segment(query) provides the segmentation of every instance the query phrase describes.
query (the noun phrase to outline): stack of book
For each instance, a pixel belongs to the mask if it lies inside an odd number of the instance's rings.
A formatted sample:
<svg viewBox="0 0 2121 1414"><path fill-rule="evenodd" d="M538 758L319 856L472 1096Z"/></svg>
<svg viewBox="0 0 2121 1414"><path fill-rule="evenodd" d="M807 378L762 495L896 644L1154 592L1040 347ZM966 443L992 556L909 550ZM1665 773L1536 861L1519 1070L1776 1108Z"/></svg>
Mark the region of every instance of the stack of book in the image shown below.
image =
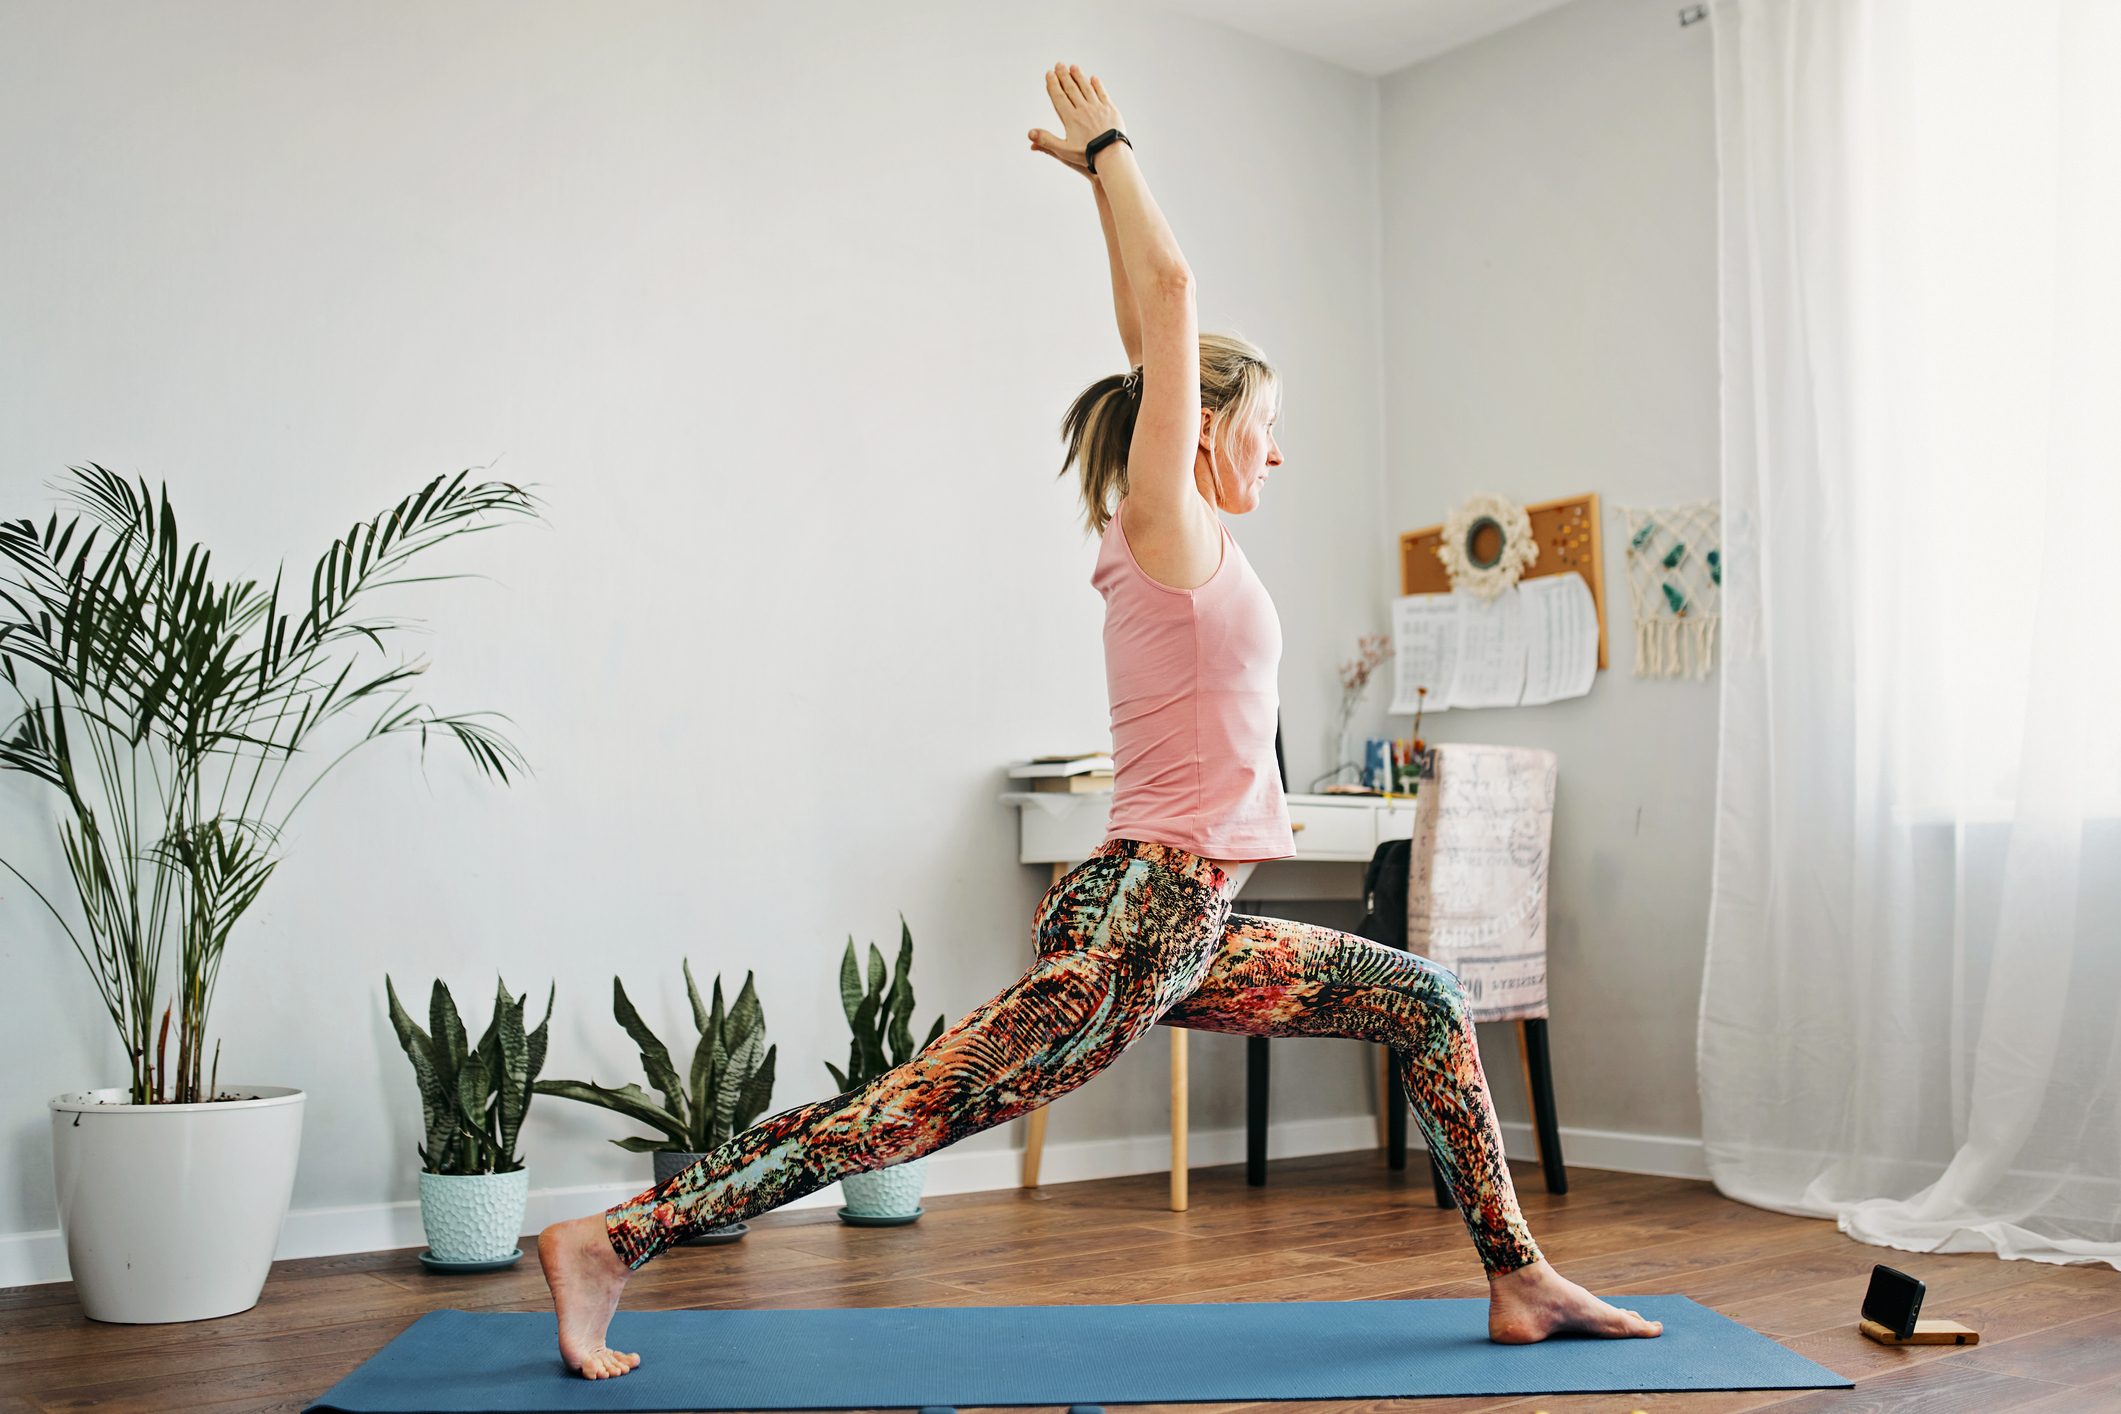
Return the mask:
<svg viewBox="0 0 2121 1414"><path fill-rule="evenodd" d="M1041 792L1079 793L1110 791L1113 785L1114 764L1109 754L1083 754L1079 753L1036 757L1011 763L1008 769L1009 778L1029 781L1030 790Z"/></svg>

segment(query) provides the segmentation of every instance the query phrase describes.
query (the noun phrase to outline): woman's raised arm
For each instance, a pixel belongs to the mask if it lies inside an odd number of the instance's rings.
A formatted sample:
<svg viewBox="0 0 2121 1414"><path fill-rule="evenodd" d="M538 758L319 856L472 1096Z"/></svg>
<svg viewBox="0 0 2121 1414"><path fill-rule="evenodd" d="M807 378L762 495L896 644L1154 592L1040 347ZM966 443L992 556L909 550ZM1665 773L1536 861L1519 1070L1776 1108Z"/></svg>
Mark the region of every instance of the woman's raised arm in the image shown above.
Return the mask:
<svg viewBox="0 0 2121 1414"><path fill-rule="evenodd" d="M1115 142L1101 151L1096 175L1111 212L1113 237L1140 316L1142 345L1142 391L1128 461L1128 499L1166 532L1219 551L1211 516L1202 519L1193 468L1201 431L1197 329L1192 274L1128 144ZM1046 74L1048 94L1066 129L1062 138L1036 129L1032 141L1062 160L1088 167L1083 154L1091 138L1123 125L1100 80L1084 77L1078 67L1062 64Z"/></svg>
<svg viewBox="0 0 2121 1414"><path fill-rule="evenodd" d="M1092 175L1091 181L1106 243L1112 284L1115 316L1129 367L1139 366L1144 356L1139 308L1126 274L1110 203L1100 182Z"/></svg>
<svg viewBox="0 0 2121 1414"><path fill-rule="evenodd" d="M1142 342L1139 311L1125 267L1111 206L1102 185L1079 154L1072 155L1057 147L1043 147L1040 138L1052 136L1034 128L1029 134L1031 151L1044 151L1070 170L1083 177L1093 192L1107 251L1114 312L1129 369L1142 363Z"/></svg>

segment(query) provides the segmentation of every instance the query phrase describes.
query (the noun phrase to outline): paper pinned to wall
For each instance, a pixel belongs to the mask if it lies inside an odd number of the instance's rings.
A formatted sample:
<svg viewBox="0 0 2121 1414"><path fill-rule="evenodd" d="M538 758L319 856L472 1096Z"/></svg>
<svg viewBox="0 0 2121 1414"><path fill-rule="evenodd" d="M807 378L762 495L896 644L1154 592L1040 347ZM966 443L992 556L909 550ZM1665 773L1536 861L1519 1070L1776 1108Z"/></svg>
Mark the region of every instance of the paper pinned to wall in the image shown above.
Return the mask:
<svg viewBox="0 0 2121 1414"><path fill-rule="evenodd" d="M1538 705L1587 694L1595 681L1598 629L1595 605L1581 576L1572 572L1523 581L1490 601L1466 592L1402 596L1394 601L1393 713L1434 712L1459 707Z"/></svg>
<svg viewBox="0 0 2121 1414"><path fill-rule="evenodd" d="M1452 706L1465 708L1515 706L1522 700L1527 654L1523 601L1514 587L1489 600L1458 593L1461 629L1457 668L1448 697Z"/></svg>
<svg viewBox="0 0 2121 1414"><path fill-rule="evenodd" d="M1419 700L1431 712L1449 708L1448 691L1454 675L1462 623L1455 595L1449 594L1416 594L1396 599L1393 609L1394 655L1392 713L1413 713ZM1426 701L1419 697L1418 688L1428 688Z"/></svg>
<svg viewBox="0 0 2121 1414"><path fill-rule="evenodd" d="M1589 694L1597 669L1598 629L1596 606L1581 574L1566 573L1522 581L1517 589L1525 601L1528 636L1526 677L1521 705L1538 705Z"/></svg>

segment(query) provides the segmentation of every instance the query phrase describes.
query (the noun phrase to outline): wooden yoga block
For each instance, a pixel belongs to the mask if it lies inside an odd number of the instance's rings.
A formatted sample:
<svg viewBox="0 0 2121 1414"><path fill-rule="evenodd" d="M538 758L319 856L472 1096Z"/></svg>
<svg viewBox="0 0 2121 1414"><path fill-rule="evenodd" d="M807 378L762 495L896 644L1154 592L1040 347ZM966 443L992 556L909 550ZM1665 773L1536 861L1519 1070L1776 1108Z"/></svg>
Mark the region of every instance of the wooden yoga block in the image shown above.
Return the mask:
<svg viewBox="0 0 2121 1414"><path fill-rule="evenodd" d="M1859 1328L1865 1336L1878 1343L1889 1345L1971 1345L1979 1343L1979 1332L1956 1321L1940 1319L1918 1320L1912 1334L1904 1340L1899 1338L1888 1328L1874 1321L1864 1319L1859 1322Z"/></svg>

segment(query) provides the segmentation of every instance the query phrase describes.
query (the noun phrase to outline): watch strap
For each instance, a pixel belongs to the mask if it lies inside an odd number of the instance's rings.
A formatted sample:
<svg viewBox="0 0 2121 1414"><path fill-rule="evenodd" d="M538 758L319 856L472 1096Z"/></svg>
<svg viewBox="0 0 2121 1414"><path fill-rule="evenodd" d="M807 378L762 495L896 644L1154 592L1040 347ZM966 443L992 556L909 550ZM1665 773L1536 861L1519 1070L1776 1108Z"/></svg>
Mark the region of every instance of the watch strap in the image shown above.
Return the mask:
<svg viewBox="0 0 2121 1414"><path fill-rule="evenodd" d="M1131 149L1132 143L1126 134L1117 128L1113 128L1091 140L1086 146L1086 160L1090 174L1095 175L1095 159L1098 153L1114 142L1125 142Z"/></svg>

